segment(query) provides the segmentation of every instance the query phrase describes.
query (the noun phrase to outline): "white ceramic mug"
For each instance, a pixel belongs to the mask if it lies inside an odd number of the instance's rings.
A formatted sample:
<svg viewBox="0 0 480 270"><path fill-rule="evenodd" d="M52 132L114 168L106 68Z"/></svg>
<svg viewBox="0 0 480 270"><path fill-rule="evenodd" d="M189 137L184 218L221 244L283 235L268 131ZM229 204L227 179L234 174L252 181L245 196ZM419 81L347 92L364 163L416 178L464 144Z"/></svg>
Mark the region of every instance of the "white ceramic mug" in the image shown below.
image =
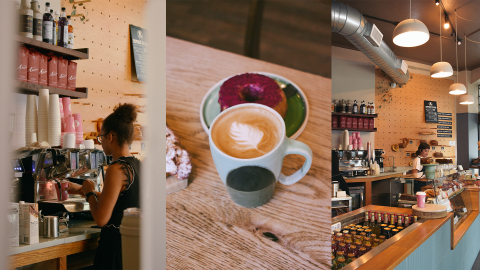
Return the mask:
<svg viewBox="0 0 480 270"><path fill-rule="evenodd" d="M285 134L285 124L283 118L274 110L269 107L260 104L250 103L232 106L224 111L214 119L210 127L209 132L213 130L217 121L222 115L227 114L232 110L246 109L254 107L258 107L267 110L276 116L280 120L282 133L279 141L273 149L267 153L259 157L247 159L242 159L230 156L221 151L213 142L212 136L209 136L209 141L211 153L218 173L222 181L226 186L232 199L238 204L247 207L254 207L259 206L267 202L273 195L274 184L270 189L269 195L262 194L258 196L271 196L263 199L262 202L248 203L252 196L244 193L245 197L239 201L234 198L227 184L227 178L231 172L243 167L259 167L267 169L273 173L275 180L285 185L290 185L297 182L306 175L310 168L312 163L312 151L305 143L290 139ZM306 160L301 169L289 176L284 175L281 171L284 157L290 154L298 154L304 156Z"/></svg>

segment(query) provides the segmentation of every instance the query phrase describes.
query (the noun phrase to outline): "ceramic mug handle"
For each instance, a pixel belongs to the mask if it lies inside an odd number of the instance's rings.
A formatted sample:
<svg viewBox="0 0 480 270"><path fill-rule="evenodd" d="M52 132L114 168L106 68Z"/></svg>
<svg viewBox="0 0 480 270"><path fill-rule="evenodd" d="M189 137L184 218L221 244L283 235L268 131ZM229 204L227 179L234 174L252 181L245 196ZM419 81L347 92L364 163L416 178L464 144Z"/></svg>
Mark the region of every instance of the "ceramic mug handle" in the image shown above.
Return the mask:
<svg viewBox="0 0 480 270"><path fill-rule="evenodd" d="M305 162L301 168L301 169L289 176L286 176L281 172L278 181L284 185L289 185L293 184L297 182L306 175L310 168L312 163L312 151L305 143L287 138L286 137L287 142L287 146L285 151L284 156L291 154L298 154L303 156L306 158Z"/></svg>

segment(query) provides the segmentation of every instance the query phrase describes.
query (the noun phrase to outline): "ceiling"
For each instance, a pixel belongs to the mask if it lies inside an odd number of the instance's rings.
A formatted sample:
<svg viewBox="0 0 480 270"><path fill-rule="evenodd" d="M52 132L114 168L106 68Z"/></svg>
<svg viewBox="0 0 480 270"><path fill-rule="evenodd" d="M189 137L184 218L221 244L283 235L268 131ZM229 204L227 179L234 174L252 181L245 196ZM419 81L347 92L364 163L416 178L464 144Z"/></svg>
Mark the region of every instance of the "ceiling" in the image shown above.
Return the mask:
<svg viewBox="0 0 480 270"><path fill-rule="evenodd" d="M409 18L409 0L340 0L338 1L346 4L356 9L365 16L366 20L374 24L379 28L383 35L383 39L398 58L417 62L430 65L440 61L440 15L439 6L435 6L435 0L411 0L412 7L411 13L412 19L418 19L426 25L430 32L430 38L427 43L417 47L409 48L399 47L393 43L393 33L396 23ZM458 50L458 67L459 71L465 70L465 34L471 41L467 40L467 69L472 70L480 67L480 18L478 14L480 10L480 1L476 0L443 0L442 4L453 26L458 31L458 37L463 41L459 47L455 42L455 36L451 37L452 27L448 29L443 28L444 18L442 11L442 41L443 61L449 62L455 71L457 67L455 52L455 46ZM357 50L352 44L341 35L337 33L332 33L332 46L342 47ZM457 27L455 27L455 10L457 10Z"/></svg>

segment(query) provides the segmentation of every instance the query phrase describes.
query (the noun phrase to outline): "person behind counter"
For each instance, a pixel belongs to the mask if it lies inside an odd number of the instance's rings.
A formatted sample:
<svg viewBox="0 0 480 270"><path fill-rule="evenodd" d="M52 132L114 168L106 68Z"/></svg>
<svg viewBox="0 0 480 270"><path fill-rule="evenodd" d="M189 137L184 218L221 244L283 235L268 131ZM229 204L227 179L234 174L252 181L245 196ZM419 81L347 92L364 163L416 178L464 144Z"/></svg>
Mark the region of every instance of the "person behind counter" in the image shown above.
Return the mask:
<svg viewBox="0 0 480 270"><path fill-rule="evenodd" d="M105 175L104 184L102 192L94 192L95 184L89 180L83 182L83 186L71 183L68 189L69 193L79 194L84 195L90 206L90 210L93 217L98 226L102 227L100 237L99 244L95 255L94 264L90 269L122 269L121 234L120 236L119 228L123 215L123 210L132 207L139 207L139 197L140 161L130 154L129 147L133 140L134 127L133 123L136 119L137 115L135 106L131 104L120 104L114 108L114 112L104 119L100 134L97 138L101 144L106 155L112 156L113 162L109 165Z"/></svg>
<svg viewBox="0 0 480 270"><path fill-rule="evenodd" d="M412 169L412 173L417 173L421 172L425 175L425 170L424 166L421 165L421 158L425 158L427 157L429 153L430 147L427 143L423 142L419 145L417 152L416 150L416 156L414 160L413 159ZM420 191L423 186L427 185L427 182L421 181L415 181L414 188L414 192Z"/></svg>

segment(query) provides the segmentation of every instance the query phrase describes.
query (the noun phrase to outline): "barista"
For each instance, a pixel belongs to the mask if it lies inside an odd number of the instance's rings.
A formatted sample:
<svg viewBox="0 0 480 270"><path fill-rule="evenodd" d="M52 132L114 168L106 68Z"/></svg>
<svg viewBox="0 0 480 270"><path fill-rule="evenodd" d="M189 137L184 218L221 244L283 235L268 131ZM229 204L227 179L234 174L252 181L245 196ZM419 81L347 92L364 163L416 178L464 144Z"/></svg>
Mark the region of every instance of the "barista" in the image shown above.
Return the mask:
<svg viewBox="0 0 480 270"><path fill-rule="evenodd" d="M421 172L425 175L425 170L424 166L421 165L421 158L425 158L427 157L429 153L430 147L427 143L423 142L419 145L417 152L416 150L416 156L414 160L413 159L412 169L412 173L417 173ZM415 192L420 191L423 186L427 185L427 182L423 181L418 181L418 179L415 183L414 188Z"/></svg>

